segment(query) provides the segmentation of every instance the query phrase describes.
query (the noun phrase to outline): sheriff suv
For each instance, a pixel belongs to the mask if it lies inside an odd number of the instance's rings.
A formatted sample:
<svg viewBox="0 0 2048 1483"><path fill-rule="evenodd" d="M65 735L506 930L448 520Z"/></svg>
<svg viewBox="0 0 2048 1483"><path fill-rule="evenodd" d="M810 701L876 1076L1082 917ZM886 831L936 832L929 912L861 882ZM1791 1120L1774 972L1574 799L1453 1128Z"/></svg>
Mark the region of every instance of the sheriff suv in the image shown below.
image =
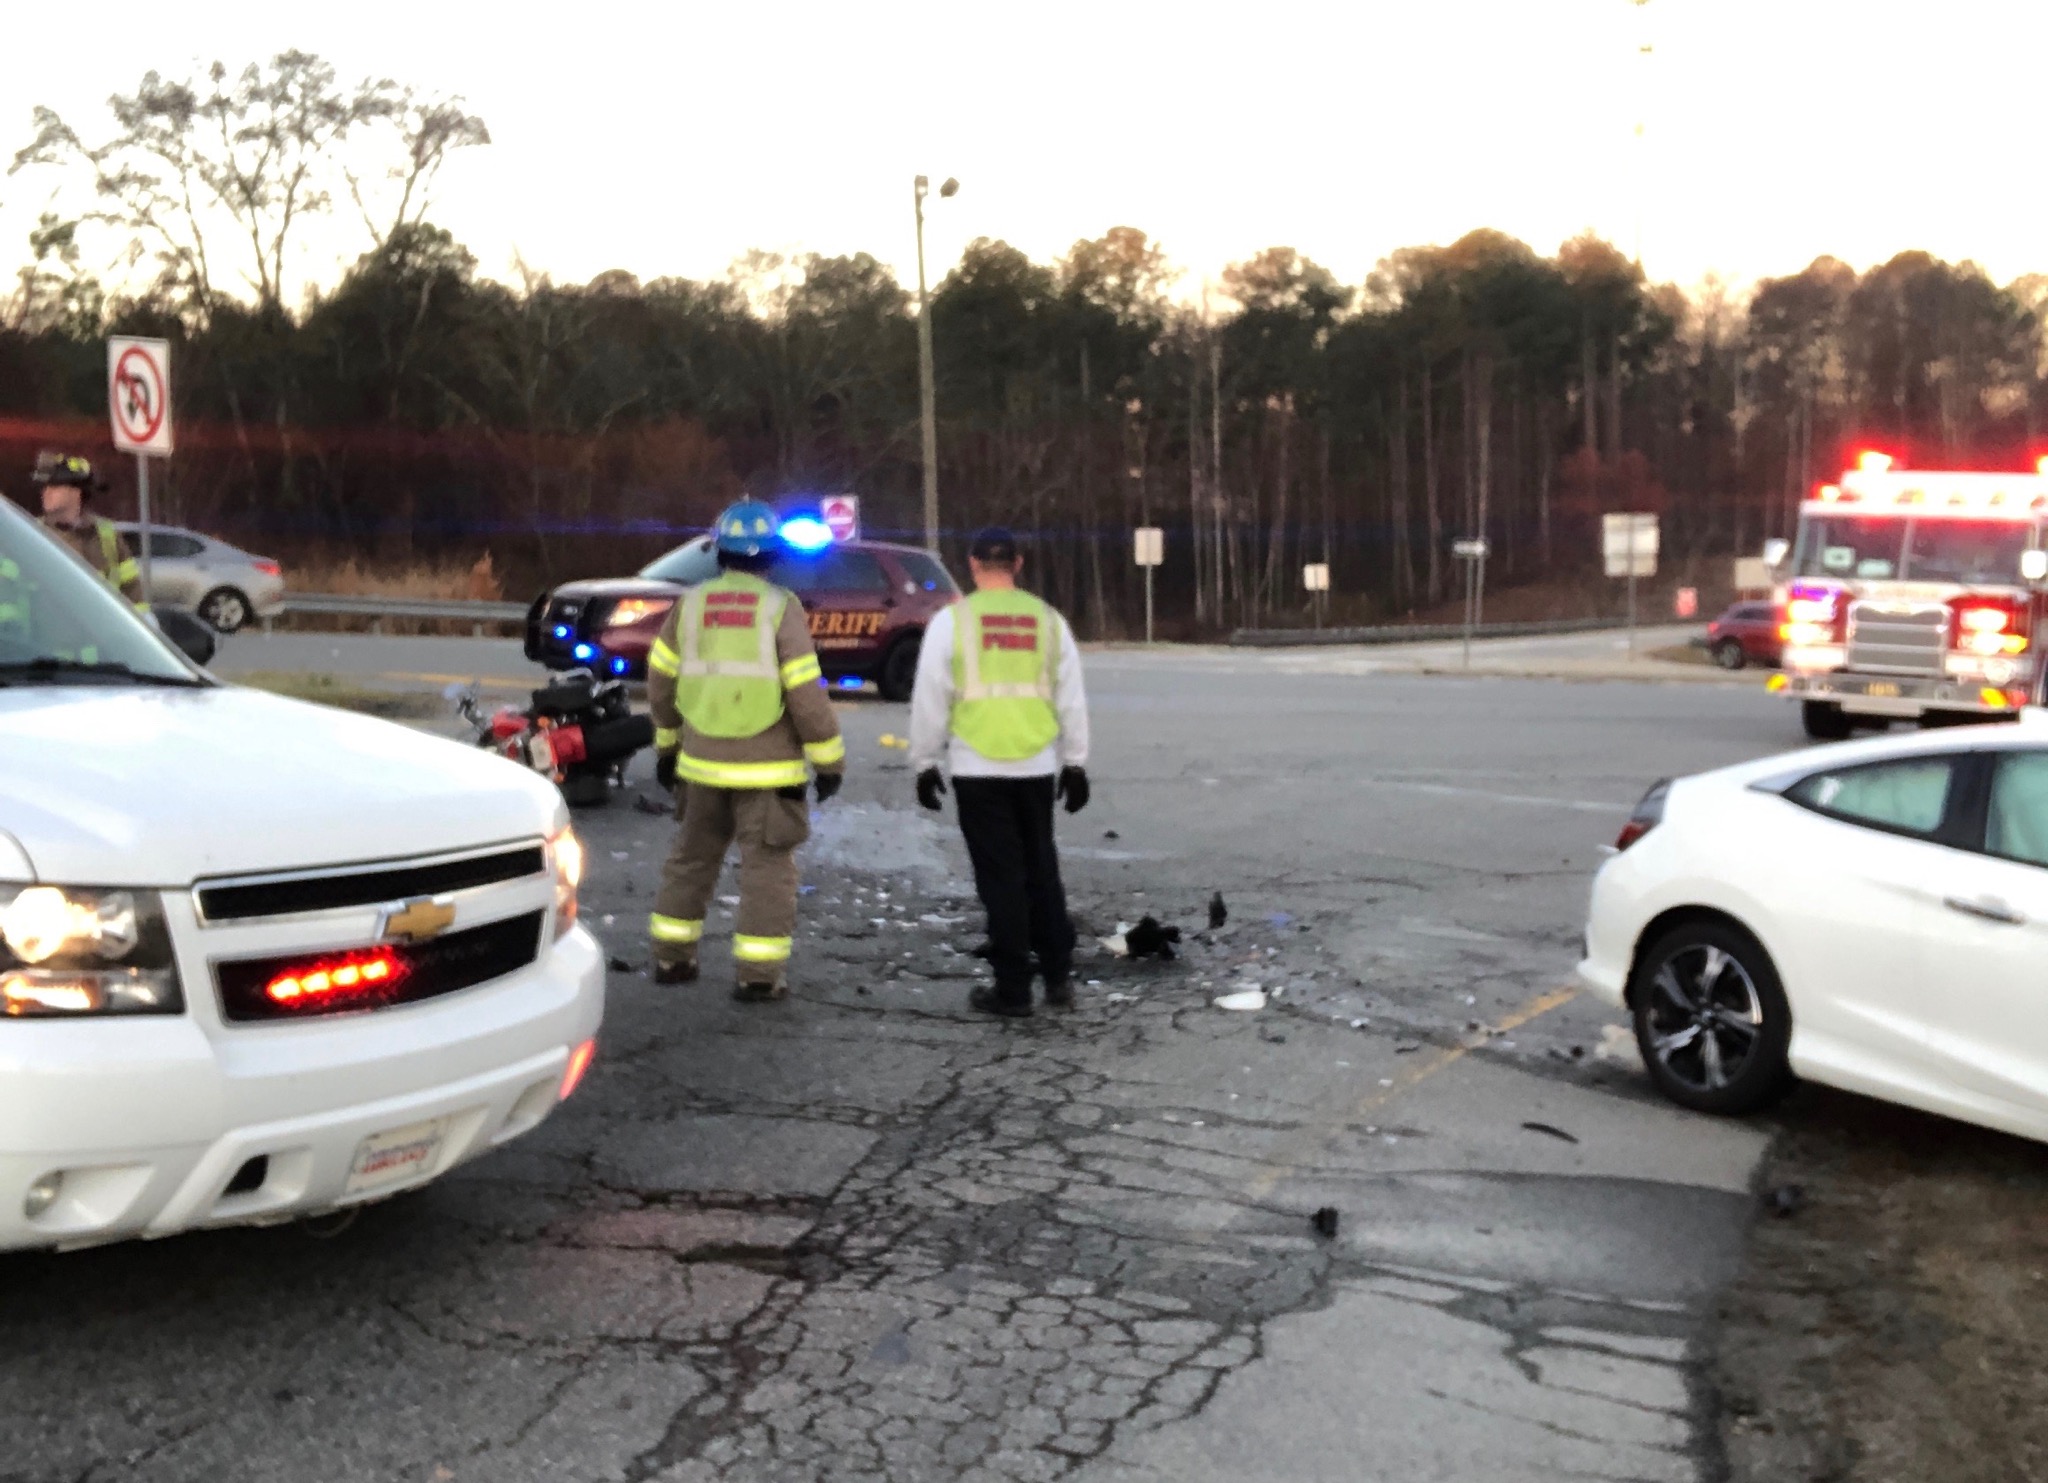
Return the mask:
<svg viewBox="0 0 2048 1483"><path fill-rule="evenodd" d="M547 780L500 757L385 722L217 683L97 577L6 500L0 498L0 1249L67 1248L219 1225L265 1224L342 1209L420 1185L537 1127L572 1090L593 1056L604 1000L604 961L576 914L583 857L561 796Z"/></svg>
<svg viewBox="0 0 2048 1483"><path fill-rule="evenodd" d="M767 577L795 593L804 605L823 673L831 683L853 689L872 679L885 699L900 701L910 698L922 634L930 619L959 596L959 589L936 555L917 547L857 540L810 550L788 543ZM530 659L556 669L590 667L612 675L644 680L647 654L676 598L687 588L717 575L718 566L709 536L700 536L663 555L634 577L568 582L537 598L528 613L524 651Z"/></svg>

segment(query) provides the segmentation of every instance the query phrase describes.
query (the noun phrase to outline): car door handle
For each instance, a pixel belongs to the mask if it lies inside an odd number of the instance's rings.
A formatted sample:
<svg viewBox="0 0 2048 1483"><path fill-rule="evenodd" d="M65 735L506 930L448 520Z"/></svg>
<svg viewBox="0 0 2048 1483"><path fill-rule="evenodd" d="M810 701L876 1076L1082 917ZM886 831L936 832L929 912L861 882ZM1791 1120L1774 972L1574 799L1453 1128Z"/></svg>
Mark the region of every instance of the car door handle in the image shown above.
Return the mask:
<svg viewBox="0 0 2048 1483"><path fill-rule="evenodd" d="M2014 925L2025 924L2026 917L1995 898L1981 898L1974 900L1952 897L1947 897L1944 905L1955 911L1999 924Z"/></svg>

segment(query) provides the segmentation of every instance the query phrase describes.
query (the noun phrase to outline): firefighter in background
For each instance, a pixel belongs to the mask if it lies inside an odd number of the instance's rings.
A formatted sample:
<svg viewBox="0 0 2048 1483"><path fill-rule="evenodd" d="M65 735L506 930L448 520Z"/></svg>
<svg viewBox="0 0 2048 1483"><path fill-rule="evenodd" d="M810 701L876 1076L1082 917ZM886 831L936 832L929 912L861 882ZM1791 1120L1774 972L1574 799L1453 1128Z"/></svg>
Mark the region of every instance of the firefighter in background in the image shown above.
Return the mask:
<svg viewBox="0 0 2048 1483"><path fill-rule="evenodd" d="M973 538L969 561L975 591L933 618L923 638L911 704L910 747L920 804L937 811L945 786L938 764L949 762L960 825L987 918L995 986L971 991L971 1008L1016 1018L1032 1014L1033 955L1049 1006L1072 1005L1071 962L1075 938L1060 877L1052 814L1056 797L1074 814L1088 803L1088 719L1079 652L1068 624L1048 603L1016 586L1022 557L1009 531L989 528Z"/></svg>
<svg viewBox="0 0 2048 1483"><path fill-rule="evenodd" d="M799 882L794 850L810 836L805 791L815 768L817 800L832 798L843 782L845 748L798 598L762 577L779 548L779 517L764 503L743 500L719 516L713 535L721 575L686 591L675 604L649 654L649 697L656 728L657 778L666 789L682 785L679 832L665 867L650 924L658 984L694 981L706 914L727 849L736 837L741 849L740 904L733 942L737 999L752 1001L785 997Z"/></svg>
<svg viewBox="0 0 2048 1483"><path fill-rule="evenodd" d="M41 488L42 522L45 528L142 612L149 612L138 565L111 520L88 515L84 506L94 491L105 486L95 478L90 462L83 457L45 452L39 455L32 481Z"/></svg>

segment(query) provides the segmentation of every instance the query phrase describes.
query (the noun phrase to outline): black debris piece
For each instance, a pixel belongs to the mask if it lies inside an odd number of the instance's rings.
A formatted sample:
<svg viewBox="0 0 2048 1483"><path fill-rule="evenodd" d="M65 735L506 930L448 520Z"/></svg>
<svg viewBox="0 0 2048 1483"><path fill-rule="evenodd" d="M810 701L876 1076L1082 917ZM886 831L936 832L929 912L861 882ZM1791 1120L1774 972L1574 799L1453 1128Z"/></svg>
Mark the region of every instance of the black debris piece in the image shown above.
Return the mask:
<svg viewBox="0 0 2048 1483"><path fill-rule="evenodd" d="M1406 1042L1395 1045L1395 1054L1408 1054L1417 1051L1421 1048L1420 1042Z"/></svg>
<svg viewBox="0 0 2048 1483"><path fill-rule="evenodd" d="M1790 1217L1804 1207L1807 1197L1804 1187L1797 1184L1787 1184L1774 1189L1768 1197L1767 1203L1773 1214L1781 1218Z"/></svg>
<svg viewBox="0 0 2048 1483"><path fill-rule="evenodd" d="M639 812L665 817L673 813L673 805L661 801L641 793L635 795L634 806Z"/></svg>
<svg viewBox="0 0 2048 1483"><path fill-rule="evenodd" d="M1113 829L1109 829L1104 832L1103 837L1108 840L1117 840L1121 837L1119 831Z"/></svg>
<svg viewBox="0 0 2048 1483"><path fill-rule="evenodd" d="M1520 1125L1523 1129L1545 1135L1572 1144L1577 1144L1581 1141L1574 1135L1551 1124L1535 1121L1525 1121Z"/></svg>
<svg viewBox="0 0 2048 1483"><path fill-rule="evenodd" d="M861 996L865 996L870 992L865 985L855 985L855 994Z"/></svg>
<svg viewBox="0 0 2048 1483"><path fill-rule="evenodd" d="M1286 1035L1262 1030L1260 1038L1264 1043L1279 1044L1285 1043Z"/></svg>
<svg viewBox="0 0 2048 1483"><path fill-rule="evenodd" d="M1340 1214L1336 1208L1325 1206L1316 1210L1310 1219L1316 1234L1325 1239L1334 1239L1338 1233Z"/></svg>
<svg viewBox="0 0 2048 1483"><path fill-rule="evenodd" d="M1573 1060L1579 1060L1583 1059L1586 1053L1584 1045L1574 1044L1570 1049L1570 1055Z"/></svg>
<svg viewBox="0 0 2048 1483"><path fill-rule="evenodd" d="M1210 929L1222 928L1228 918L1228 910L1222 894L1219 889L1213 894L1208 906L1208 921Z"/></svg>
<svg viewBox="0 0 2048 1483"><path fill-rule="evenodd" d="M1177 926L1162 926L1154 917L1146 915L1123 935L1129 955L1133 958L1154 957L1170 960L1176 956L1173 946L1181 940L1181 929Z"/></svg>
<svg viewBox="0 0 2048 1483"><path fill-rule="evenodd" d="M615 955L607 957L607 967L610 971L623 973L636 971L638 966L625 958Z"/></svg>

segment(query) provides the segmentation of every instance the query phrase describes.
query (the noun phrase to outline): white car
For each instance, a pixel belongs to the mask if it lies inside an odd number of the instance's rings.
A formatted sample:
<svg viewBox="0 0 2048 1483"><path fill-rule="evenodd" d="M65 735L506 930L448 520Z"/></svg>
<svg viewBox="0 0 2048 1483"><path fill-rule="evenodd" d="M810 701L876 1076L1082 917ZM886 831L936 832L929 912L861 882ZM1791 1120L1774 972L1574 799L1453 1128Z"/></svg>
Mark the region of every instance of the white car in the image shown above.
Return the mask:
<svg viewBox="0 0 2048 1483"><path fill-rule="evenodd" d="M1810 749L1658 785L1643 799L1594 883L1581 980L1598 997L1629 1010L1652 1081L1673 1100L1700 1110L1738 1114L1766 1104L1797 1076L2029 1137L2048 1140L2048 726L2031 713L2019 724L1941 730Z"/></svg>
<svg viewBox="0 0 2048 1483"><path fill-rule="evenodd" d="M604 1000L603 960L575 915L583 855L559 795L543 777L490 754L386 723L219 684L184 660L120 598L4 500L0 500L0 1248L73 1247L208 1226L273 1222L326 1212L414 1187L537 1126L572 1090L593 1056Z"/></svg>
<svg viewBox="0 0 2048 1483"><path fill-rule="evenodd" d="M279 563L271 558L253 555L216 538L183 528L152 525L149 544L151 597L154 603L190 610L220 633L233 633L255 620L273 618L282 612L285 583ZM117 521L117 528L136 555L141 555L140 526Z"/></svg>

